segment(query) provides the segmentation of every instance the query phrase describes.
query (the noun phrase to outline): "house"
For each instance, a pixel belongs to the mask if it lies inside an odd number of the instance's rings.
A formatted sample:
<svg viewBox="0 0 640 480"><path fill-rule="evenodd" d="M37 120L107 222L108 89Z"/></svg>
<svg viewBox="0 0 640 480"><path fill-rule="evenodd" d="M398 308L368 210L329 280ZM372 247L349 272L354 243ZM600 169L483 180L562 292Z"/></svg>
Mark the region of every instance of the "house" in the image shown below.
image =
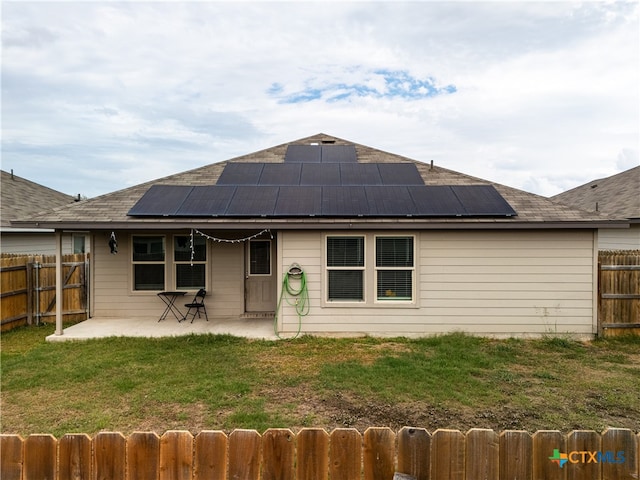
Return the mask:
<svg viewBox="0 0 640 480"><path fill-rule="evenodd" d="M91 315L108 318L159 317L165 307L156 294L164 290L193 292L205 287L209 320L277 315L277 332L339 335L420 336L456 331L499 337L568 334L590 338L597 332L597 232L599 228L627 228L629 223L595 212L578 211L540 196L324 134L316 135L153 181L77 203L20 223L62 231L89 230L92 254Z"/></svg>
<svg viewBox="0 0 640 480"><path fill-rule="evenodd" d="M22 218L27 218L49 209L69 205L75 202L77 198L38 184L15 175L11 172L1 171L0 184L1 195L0 252L4 253L29 254L55 254L55 237L53 229L32 228L12 225L11 221ZM86 248L86 234L81 232L69 233L64 234L63 243L63 253L84 253Z"/></svg>
<svg viewBox="0 0 640 480"><path fill-rule="evenodd" d="M604 228L599 231L598 245L600 250L640 250L640 165L612 176L592 181L552 197L553 201L559 202L582 210L602 212L612 216L628 219L630 225L630 229L614 229Z"/></svg>

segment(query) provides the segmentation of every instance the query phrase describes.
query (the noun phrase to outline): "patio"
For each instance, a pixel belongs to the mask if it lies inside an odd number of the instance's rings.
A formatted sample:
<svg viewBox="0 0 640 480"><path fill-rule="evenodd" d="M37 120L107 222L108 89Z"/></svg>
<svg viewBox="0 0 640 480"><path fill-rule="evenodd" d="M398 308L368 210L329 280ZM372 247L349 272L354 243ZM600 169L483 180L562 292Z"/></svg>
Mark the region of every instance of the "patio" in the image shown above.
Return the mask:
<svg viewBox="0 0 640 480"><path fill-rule="evenodd" d="M50 342L55 342L92 339L115 336L138 337L164 337L197 334L227 334L252 339L278 340L273 327L273 318L212 318L208 320L196 318L192 324L188 321L179 322L170 318L159 322L157 317L141 318L107 318L103 317L89 319L63 329L63 335L52 334L45 339Z"/></svg>

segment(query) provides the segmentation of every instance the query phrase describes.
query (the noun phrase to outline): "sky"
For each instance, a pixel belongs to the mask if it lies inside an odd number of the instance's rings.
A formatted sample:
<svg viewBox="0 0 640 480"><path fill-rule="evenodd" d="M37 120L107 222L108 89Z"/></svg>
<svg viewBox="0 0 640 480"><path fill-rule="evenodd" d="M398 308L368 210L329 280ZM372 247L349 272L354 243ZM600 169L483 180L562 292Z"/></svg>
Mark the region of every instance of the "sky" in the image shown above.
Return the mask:
<svg viewBox="0 0 640 480"><path fill-rule="evenodd" d="M618 173L640 164L640 2L511 1L317 2L112 1L40 2L2 0L2 119L2 170L66 193L93 197L166 176L250 153L321 132L358 143L549 197L595 179Z"/></svg>

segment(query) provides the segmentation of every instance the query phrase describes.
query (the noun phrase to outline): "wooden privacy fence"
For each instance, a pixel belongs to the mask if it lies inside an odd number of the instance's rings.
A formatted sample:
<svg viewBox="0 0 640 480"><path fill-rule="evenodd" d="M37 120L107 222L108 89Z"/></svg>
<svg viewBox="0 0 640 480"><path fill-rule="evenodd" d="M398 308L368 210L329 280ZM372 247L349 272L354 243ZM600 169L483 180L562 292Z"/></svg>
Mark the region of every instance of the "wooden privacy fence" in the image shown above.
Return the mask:
<svg viewBox="0 0 640 480"><path fill-rule="evenodd" d="M640 250L626 250L624 251L605 251L599 252L599 282L598 286L599 298L599 334L605 336L632 334L640 335Z"/></svg>
<svg viewBox="0 0 640 480"><path fill-rule="evenodd" d="M55 321L56 295L56 255L3 255L0 259L1 293L1 330L5 331L25 324L29 325ZM65 320L82 320L87 318L88 306L88 254L67 254L62 257L63 273L63 311Z"/></svg>
<svg viewBox="0 0 640 480"><path fill-rule="evenodd" d="M168 431L160 437L155 432L135 432L127 437L117 432L99 432L93 439L85 434L67 434L59 440L50 435L31 435L24 439L17 435L0 435L0 477L4 480L84 479L99 480L224 480L228 479L257 480L295 479L300 480L391 480L395 478L423 480L518 480L551 479L627 480L639 478L640 435L628 429L609 429L600 434L593 431L575 431L565 435L558 431L539 431L532 435L525 431L505 431L499 434L489 429L473 429L464 434L457 430L436 430L432 435L426 429L405 427L396 433L391 428L368 428L363 435L355 429L336 429L329 434L323 429L305 428L295 435L290 429L270 429L261 435L253 430L235 430L228 435L220 431L202 431L194 437L189 431Z"/></svg>

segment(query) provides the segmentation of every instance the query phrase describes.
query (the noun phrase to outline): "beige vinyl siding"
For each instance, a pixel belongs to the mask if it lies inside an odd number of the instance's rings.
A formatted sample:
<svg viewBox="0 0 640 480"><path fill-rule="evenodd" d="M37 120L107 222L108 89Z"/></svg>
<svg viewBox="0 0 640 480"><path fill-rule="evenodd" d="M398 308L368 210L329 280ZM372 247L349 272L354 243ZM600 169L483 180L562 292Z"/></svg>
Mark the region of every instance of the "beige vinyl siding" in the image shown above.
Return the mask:
<svg viewBox="0 0 640 480"><path fill-rule="evenodd" d="M92 316L107 317L159 317L165 306L154 291L133 291L133 285L131 257L131 235L123 232L116 232L118 243L118 254L110 254L108 245L109 233L94 233L93 263ZM206 300L207 310L210 317L218 317L241 316L244 308L243 265L243 244L219 243L208 241L207 254L208 267L206 280L208 293ZM166 256L165 281L167 289L173 289L174 265L170 260L172 256L172 235L144 232L139 235L164 235L166 243ZM188 293L175 303L184 311L183 304L192 299L196 291ZM169 316L168 320L176 321L174 317Z"/></svg>
<svg viewBox="0 0 640 480"><path fill-rule="evenodd" d="M631 224L630 229L603 229L599 230L598 239L598 246L599 250L635 250L640 249L640 224Z"/></svg>
<svg viewBox="0 0 640 480"><path fill-rule="evenodd" d="M56 250L55 233L43 233L39 232L29 233L13 233L4 231L1 236L0 249L1 253L22 254L32 254L55 255ZM62 250L63 254L73 253L72 234L63 234L62 241Z"/></svg>
<svg viewBox="0 0 640 480"><path fill-rule="evenodd" d="M320 232L285 232L281 234L282 266L284 271L291 262L299 262L307 274L311 307L310 314L303 319L302 331L307 333L397 335L416 336L456 331L499 336L521 336L547 334L573 334L587 337L594 333L594 268L593 233L589 231L519 231L515 232L467 231L427 231L413 233L417 240L417 299L413 306L390 303L376 304L373 300L373 268L369 262L366 267L365 286L368 297L364 304L328 304L325 300L325 271L323 256L325 234ZM290 307L284 307L281 313L281 328L285 334L297 330L297 318ZM365 249L372 249L375 236L385 232L356 232L351 231L330 234L364 235L366 239Z"/></svg>

